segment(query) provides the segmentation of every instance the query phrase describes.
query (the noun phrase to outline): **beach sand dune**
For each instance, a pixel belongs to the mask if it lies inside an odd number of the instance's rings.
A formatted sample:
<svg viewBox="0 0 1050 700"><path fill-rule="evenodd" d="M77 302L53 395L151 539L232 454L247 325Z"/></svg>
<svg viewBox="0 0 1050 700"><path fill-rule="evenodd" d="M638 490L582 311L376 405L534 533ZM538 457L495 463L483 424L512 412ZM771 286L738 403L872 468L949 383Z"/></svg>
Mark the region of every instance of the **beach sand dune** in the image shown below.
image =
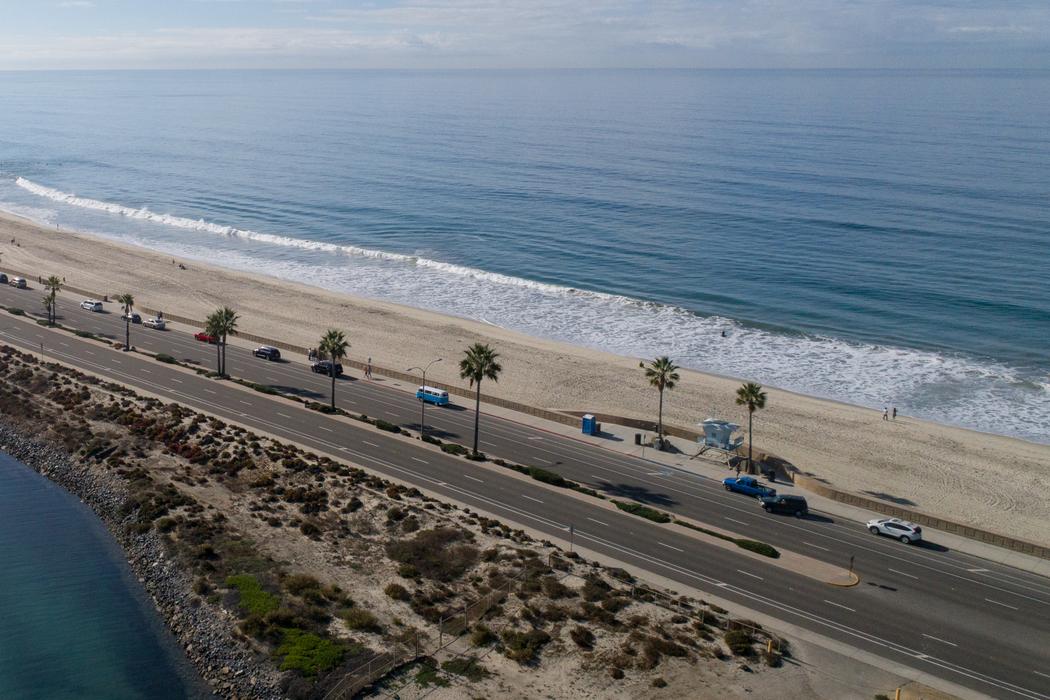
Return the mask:
<svg viewBox="0 0 1050 700"><path fill-rule="evenodd" d="M314 345L325 328L338 327L349 334L353 359L373 358L375 365L402 369L437 357L458 358L469 342L489 342L501 353L504 372L497 384L488 383L485 391L501 397L545 408L583 410L652 419L656 415L657 393L647 386L635 359L526 336L490 325L378 301L357 298L270 277L240 273L188 260L181 270L168 255L41 226L10 216L0 217L0 269L64 277L70 285L112 296L129 290L142 305L193 318L202 318L221 303L240 312L242 330L306 346ZM885 422L877 411L769 389L768 407L756 417L756 448L768 450L837 487L1042 544L1050 543L1050 446L935 424L904 416ZM681 382L665 398L665 421L688 427L711 415L745 423L746 415L733 401L740 380L683 370ZM434 380L459 384L455 362L447 361L431 369Z"/></svg>

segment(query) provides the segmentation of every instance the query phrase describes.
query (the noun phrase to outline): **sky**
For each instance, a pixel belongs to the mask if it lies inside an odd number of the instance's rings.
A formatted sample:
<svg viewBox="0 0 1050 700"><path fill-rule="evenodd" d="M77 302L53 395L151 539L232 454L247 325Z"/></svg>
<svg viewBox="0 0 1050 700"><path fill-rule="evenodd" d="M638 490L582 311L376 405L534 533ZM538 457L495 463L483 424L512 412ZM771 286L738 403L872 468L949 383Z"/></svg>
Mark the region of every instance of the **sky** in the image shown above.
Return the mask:
<svg viewBox="0 0 1050 700"><path fill-rule="evenodd" d="M707 68L1050 68L1050 0L651 0L48 0L0 0L0 70L47 69L257 68Z"/></svg>

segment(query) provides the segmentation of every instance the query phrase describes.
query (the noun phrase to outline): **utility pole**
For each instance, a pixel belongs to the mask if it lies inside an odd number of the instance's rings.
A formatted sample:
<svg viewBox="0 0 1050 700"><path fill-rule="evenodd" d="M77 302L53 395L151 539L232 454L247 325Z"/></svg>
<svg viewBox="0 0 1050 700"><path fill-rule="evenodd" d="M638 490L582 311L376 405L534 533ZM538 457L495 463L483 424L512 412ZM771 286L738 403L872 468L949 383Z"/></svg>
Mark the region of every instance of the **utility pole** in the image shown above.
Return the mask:
<svg viewBox="0 0 1050 700"><path fill-rule="evenodd" d="M426 374L430 367L434 364L442 361L443 358L436 358L424 367L412 367L407 369L406 371L421 371L422 377L423 390L425 393L426 385ZM425 438L425 409L426 401L424 398L420 398L420 408L421 412L420 431L421 439Z"/></svg>

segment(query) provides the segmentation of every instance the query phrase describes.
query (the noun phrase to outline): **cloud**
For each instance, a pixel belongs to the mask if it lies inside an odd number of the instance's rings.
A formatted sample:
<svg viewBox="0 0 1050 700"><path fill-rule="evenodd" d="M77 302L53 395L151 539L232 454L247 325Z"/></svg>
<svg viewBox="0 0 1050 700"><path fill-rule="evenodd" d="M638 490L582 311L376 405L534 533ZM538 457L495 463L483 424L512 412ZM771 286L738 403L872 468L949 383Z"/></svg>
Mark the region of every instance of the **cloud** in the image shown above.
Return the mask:
<svg viewBox="0 0 1050 700"><path fill-rule="evenodd" d="M64 0L58 3L59 8L91 8L95 6L94 2L90 0Z"/></svg>

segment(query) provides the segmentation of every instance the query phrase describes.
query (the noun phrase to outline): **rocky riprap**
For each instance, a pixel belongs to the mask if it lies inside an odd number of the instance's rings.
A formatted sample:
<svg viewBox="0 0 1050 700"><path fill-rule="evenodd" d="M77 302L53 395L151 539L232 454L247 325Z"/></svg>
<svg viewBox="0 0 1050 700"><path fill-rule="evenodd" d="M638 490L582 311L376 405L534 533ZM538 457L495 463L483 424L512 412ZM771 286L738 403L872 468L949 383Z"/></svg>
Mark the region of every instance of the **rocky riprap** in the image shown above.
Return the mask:
<svg viewBox="0 0 1050 700"><path fill-rule="evenodd" d="M154 529L140 535L129 532L119 514L127 494L118 477L96 471L84 466L56 447L27 437L11 426L0 423L0 450L70 491L93 510L124 550L128 563L189 658L215 694L225 698L254 698L265 700L280 698L281 674L267 658L250 652L233 637L235 621L210 606L202 604L192 591L190 578L175 562L166 557L160 537Z"/></svg>

